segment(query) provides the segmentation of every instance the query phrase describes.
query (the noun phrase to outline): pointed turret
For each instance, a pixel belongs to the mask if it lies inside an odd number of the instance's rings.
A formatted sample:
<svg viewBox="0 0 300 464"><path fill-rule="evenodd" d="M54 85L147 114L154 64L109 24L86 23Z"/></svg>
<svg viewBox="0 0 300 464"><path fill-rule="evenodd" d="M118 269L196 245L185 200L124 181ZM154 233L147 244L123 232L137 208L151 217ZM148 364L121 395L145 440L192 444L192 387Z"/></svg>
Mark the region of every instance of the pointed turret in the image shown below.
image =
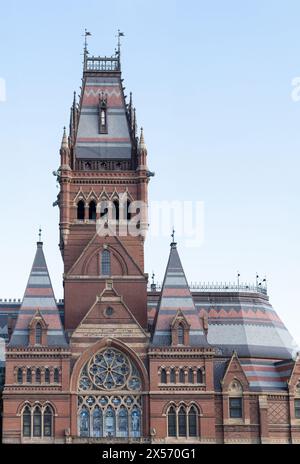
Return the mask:
<svg viewBox="0 0 300 464"><path fill-rule="evenodd" d="M158 346L166 346L171 345L171 335L172 323L179 311L186 320L189 326L189 345L196 346L207 347L208 343L190 291L177 249L177 245L174 241L174 234L171 246L169 258L163 283L159 305L154 326L154 331L152 344Z"/></svg>
<svg viewBox="0 0 300 464"><path fill-rule="evenodd" d="M34 317L38 314L42 317L47 327L46 345L63 347L67 346L67 344L64 333L51 282L43 250L43 242L37 241L37 249L22 303L19 312L15 327L9 345L10 347L19 346L28 346L29 342L30 323Z"/></svg>

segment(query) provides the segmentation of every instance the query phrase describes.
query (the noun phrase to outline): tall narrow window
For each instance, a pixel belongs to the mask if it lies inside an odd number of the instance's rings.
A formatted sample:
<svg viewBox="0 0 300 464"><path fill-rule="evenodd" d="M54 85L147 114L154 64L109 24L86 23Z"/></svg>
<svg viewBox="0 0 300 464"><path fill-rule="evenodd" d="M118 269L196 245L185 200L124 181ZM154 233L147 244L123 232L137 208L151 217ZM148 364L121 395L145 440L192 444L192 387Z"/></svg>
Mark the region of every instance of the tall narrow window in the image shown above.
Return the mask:
<svg viewBox="0 0 300 464"><path fill-rule="evenodd" d="M107 250L103 250L101 256L101 274L104 275L110 275L111 273L111 267L110 256L110 252Z"/></svg>
<svg viewBox="0 0 300 464"><path fill-rule="evenodd" d="M26 437L30 437L31 435L31 411L29 407L30 406L26 406L23 412L23 436Z"/></svg>
<svg viewBox="0 0 300 464"><path fill-rule="evenodd" d="M96 220L96 203L93 201L91 201L89 205L89 220Z"/></svg>
<svg viewBox="0 0 300 464"><path fill-rule="evenodd" d="M295 410L295 418L300 419L300 399L296 399L294 400Z"/></svg>
<svg viewBox="0 0 300 464"><path fill-rule="evenodd" d="M54 370L54 383L59 383L59 370L60 369L56 368Z"/></svg>
<svg viewBox="0 0 300 464"><path fill-rule="evenodd" d="M188 372L188 382L190 383L194 383L194 373L192 368L190 368Z"/></svg>
<svg viewBox="0 0 300 464"><path fill-rule="evenodd" d="M176 375L175 370L176 369L172 368L170 370L170 383L175 383L176 381Z"/></svg>
<svg viewBox="0 0 300 464"><path fill-rule="evenodd" d="M80 220L84 220L85 218L85 205L83 200L80 200L77 205L77 219Z"/></svg>
<svg viewBox="0 0 300 464"><path fill-rule="evenodd" d="M198 368L200 369L197 369L197 383L199 384L203 383L203 374L202 369Z"/></svg>
<svg viewBox="0 0 300 464"><path fill-rule="evenodd" d="M20 385L21 384L23 383L23 370L22 368L18 368L17 373L17 381Z"/></svg>
<svg viewBox="0 0 300 464"><path fill-rule="evenodd" d="M126 408L125 407L121 407L119 410L118 417L118 435L123 436L128 436L128 413Z"/></svg>
<svg viewBox="0 0 300 464"><path fill-rule="evenodd" d="M115 436L115 413L114 409L110 406L108 406L108 407L105 414L104 425L104 430L105 436L111 437Z"/></svg>
<svg viewBox="0 0 300 464"><path fill-rule="evenodd" d="M229 398L229 404L230 414L230 418L242 418L242 398Z"/></svg>
<svg viewBox="0 0 300 464"><path fill-rule="evenodd" d="M141 413L140 409L135 406L132 411L131 414L131 435L134 437L140 437L141 435Z"/></svg>
<svg viewBox="0 0 300 464"><path fill-rule="evenodd" d="M186 411L184 407L182 406L181 406L178 412L178 424L179 436L181 437L186 436L187 432L186 427Z"/></svg>
<svg viewBox="0 0 300 464"><path fill-rule="evenodd" d="M35 329L35 344L37 345L41 345L42 341L42 328L40 323L37 323Z"/></svg>
<svg viewBox="0 0 300 464"><path fill-rule="evenodd" d="M107 133L107 106L106 101L103 97L101 101L100 100L99 117L99 132L102 133Z"/></svg>
<svg viewBox="0 0 300 464"><path fill-rule="evenodd" d="M181 324L179 325L177 331L178 329L178 344L180 345L184 345L184 329L182 325Z"/></svg>
<svg viewBox="0 0 300 464"><path fill-rule="evenodd" d="M167 382L167 376L166 371L167 370L163 369L161 371L161 383L166 384Z"/></svg>
<svg viewBox="0 0 300 464"><path fill-rule="evenodd" d="M45 383L50 383L50 372L49 368L46 368L45 371Z"/></svg>
<svg viewBox="0 0 300 464"><path fill-rule="evenodd" d="M27 368L26 373L26 382L28 383L32 383L32 372L31 368Z"/></svg>
<svg viewBox="0 0 300 464"><path fill-rule="evenodd" d="M196 437L197 435L197 412L195 407L193 406L192 406L189 411L188 416L188 420L189 436L192 437Z"/></svg>
<svg viewBox="0 0 300 464"><path fill-rule="evenodd" d="M96 437L101 437L103 436L102 417L102 413L101 409L97 406L96 406L93 412L93 436Z"/></svg>
<svg viewBox="0 0 300 464"><path fill-rule="evenodd" d="M106 126L106 113L105 109L101 109L101 113L100 120L101 126L104 127Z"/></svg>
<svg viewBox="0 0 300 464"><path fill-rule="evenodd" d="M41 383L41 372L40 368L37 368L35 372L35 379L36 383Z"/></svg>
<svg viewBox="0 0 300 464"><path fill-rule="evenodd" d="M79 417L79 426L80 436L84 437L88 437L89 436L90 428L89 421L90 423L90 415L88 409L84 406L81 411Z"/></svg>
<svg viewBox="0 0 300 464"><path fill-rule="evenodd" d="M43 427L44 427L43 431L43 435L46 437L51 437L52 435L52 431L53 425L52 427L53 415L52 410L50 406L47 406L44 412L43 423Z"/></svg>
<svg viewBox="0 0 300 464"><path fill-rule="evenodd" d="M42 420L42 416L41 412L40 407L36 407L33 414L33 436L36 437L41 437L41 430Z"/></svg>
<svg viewBox="0 0 300 464"><path fill-rule="evenodd" d="M184 369L181 368L179 371L179 382L181 383L185 383L185 373Z"/></svg>
<svg viewBox="0 0 300 464"><path fill-rule="evenodd" d="M177 435L176 413L175 407L171 406L168 412L168 436L171 437L176 437Z"/></svg>

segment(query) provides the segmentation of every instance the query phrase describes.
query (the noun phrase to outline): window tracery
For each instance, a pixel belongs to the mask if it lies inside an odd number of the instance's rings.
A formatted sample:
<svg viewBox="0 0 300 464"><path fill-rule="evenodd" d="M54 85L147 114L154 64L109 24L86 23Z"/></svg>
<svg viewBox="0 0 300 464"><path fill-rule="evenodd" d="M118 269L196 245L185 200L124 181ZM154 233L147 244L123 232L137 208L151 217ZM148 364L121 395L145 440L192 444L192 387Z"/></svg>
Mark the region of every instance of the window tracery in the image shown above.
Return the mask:
<svg viewBox="0 0 300 464"><path fill-rule="evenodd" d="M78 431L80 436L85 437L140 437L142 432L142 400L139 392L142 386L140 375L136 367L133 363L125 354L118 350L113 348L108 348L95 354L84 366L81 371L78 386L79 393L78 400Z"/></svg>

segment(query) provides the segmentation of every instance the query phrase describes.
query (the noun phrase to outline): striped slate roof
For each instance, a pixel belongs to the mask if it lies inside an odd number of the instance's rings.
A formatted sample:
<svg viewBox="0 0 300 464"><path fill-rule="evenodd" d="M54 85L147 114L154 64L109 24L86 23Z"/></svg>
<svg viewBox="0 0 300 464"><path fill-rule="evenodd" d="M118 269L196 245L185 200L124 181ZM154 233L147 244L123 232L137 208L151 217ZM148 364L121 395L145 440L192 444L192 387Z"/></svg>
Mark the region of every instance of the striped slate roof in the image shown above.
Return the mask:
<svg viewBox="0 0 300 464"><path fill-rule="evenodd" d="M122 85L120 72L114 72L98 71L92 76L88 75L84 77L79 116L79 122L75 148L76 157L83 159L131 159L132 146L129 126L126 113L125 100ZM107 133L99 133L99 97L103 95L107 100Z"/></svg>
<svg viewBox="0 0 300 464"><path fill-rule="evenodd" d="M271 390L287 390L287 381L289 380L294 364L294 360L286 361L274 362L266 360L255 360L251 359L247 360L240 359L240 362L249 382L250 388L252 390L260 391Z"/></svg>
<svg viewBox="0 0 300 464"><path fill-rule="evenodd" d="M171 344L171 324L179 309L184 316L190 326L190 345L195 346L208 346L207 342L199 316L196 310L178 253L176 243L172 242L171 245L170 253L160 297L158 309L154 323L154 331L152 345L163 346Z"/></svg>
<svg viewBox="0 0 300 464"><path fill-rule="evenodd" d="M27 285L14 330L8 346L12 347L17 346L28 346L29 331L28 326L38 310L47 325L47 346L66 346L67 344L65 337L50 278L43 250L43 242L37 242L37 249L33 264Z"/></svg>

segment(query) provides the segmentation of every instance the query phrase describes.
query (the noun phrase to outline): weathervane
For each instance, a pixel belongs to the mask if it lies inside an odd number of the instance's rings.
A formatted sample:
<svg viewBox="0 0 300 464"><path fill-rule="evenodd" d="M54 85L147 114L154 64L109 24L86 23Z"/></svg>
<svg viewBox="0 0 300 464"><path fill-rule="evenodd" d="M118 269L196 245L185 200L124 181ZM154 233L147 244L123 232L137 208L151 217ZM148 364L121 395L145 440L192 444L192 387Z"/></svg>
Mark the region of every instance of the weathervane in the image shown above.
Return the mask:
<svg viewBox="0 0 300 464"><path fill-rule="evenodd" d="M39 229L39 242L41 242L42 230L40 226Z"/></svg>
<svg viewBox="0 0 300 464"><path fill-rule="evenodd" d="M116 53L118 57L119 63L120 63L121 44L121 40L120 37L124 37L125 35L124 33L119 30L121 29L118 29L118 32L116 36L118 39L117 49Z"/></svg>

